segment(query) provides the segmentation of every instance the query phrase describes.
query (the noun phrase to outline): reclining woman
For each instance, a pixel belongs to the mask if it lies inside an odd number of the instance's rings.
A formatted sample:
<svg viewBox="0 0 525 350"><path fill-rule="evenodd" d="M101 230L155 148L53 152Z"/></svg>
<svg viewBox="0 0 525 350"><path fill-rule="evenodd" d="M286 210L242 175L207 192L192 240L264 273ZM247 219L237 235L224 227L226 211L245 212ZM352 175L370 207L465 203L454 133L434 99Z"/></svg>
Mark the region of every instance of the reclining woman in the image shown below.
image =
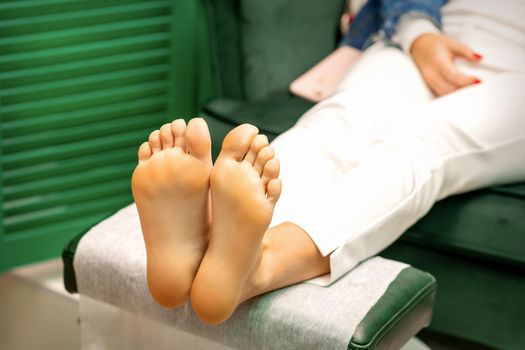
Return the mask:
<svg viewBox="0 0 525 350"><path fill-rule="evenodd" d="M179 307L190 298L193 309L204 323L220 323L227 319L241 302L259 294L313 278L312 283L327 285L389 245L429 210L435 202L448 196L492 185L525 180L525 70L525 3L520 0L506 0L505 4L486 0L452 0L443 6L439 0L417 0L406 2L383 0L382 5L386 17L381 31L385 37L399 44L402 50L379 42L371 46L348 74L335 95L316 105L270 145L254 126L245 124L235 128L225 137L219 158L212 165L209 130L203 119L195 118L186 123L180 119L156 129L138 151L139 163L132 177L132 187L139 213L147 251L147 279L152 296L164 307Z"/></svg>

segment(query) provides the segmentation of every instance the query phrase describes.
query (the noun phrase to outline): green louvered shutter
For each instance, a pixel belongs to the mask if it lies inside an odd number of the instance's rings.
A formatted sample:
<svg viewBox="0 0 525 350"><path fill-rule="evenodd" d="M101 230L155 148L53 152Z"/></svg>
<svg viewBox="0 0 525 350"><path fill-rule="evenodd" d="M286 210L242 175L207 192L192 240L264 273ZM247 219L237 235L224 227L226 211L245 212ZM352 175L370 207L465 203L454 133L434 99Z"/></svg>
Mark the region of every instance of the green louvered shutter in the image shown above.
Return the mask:
<svg viewBox="0 0 525 350"><path fill-rule="evenodd" d="M1 160L0 271L13 266L58 255L67 240L132 201L129 178L136 161L136 149L151 131L167 120L169 113L171 34L173 1L82 1L42 0L0 2L0 154Z"/></svg>

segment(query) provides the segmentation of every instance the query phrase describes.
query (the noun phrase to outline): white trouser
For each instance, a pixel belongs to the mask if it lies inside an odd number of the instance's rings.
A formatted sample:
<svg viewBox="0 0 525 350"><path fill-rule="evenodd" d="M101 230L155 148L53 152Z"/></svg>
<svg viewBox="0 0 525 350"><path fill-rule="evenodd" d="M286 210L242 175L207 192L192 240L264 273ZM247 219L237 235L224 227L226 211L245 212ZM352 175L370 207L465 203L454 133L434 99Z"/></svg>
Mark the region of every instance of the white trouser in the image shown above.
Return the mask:
<svg viewBox="0 0 525 350"><path fill-rule="evenodd" d="M458 62L463 70L481 79L481 84L471 86L434 100L411 58L398 49L377 44L367 51L345 79L338 94L316 105L301 118L295 126L275 139L272 144L281 163L282 195L276 207L272 225L291 221L306 231L324 256L330 255L331 274L310 281L321 285L330 283L364 260L378 253L392 243L408 228L429 211L435 202L450 195L488 186L525 180L525 75L514 71L496 70L482 63L476 66ZM483 48L478 46L477 51L483 53ZM509 46L509 50L519 49Z"/></svg>

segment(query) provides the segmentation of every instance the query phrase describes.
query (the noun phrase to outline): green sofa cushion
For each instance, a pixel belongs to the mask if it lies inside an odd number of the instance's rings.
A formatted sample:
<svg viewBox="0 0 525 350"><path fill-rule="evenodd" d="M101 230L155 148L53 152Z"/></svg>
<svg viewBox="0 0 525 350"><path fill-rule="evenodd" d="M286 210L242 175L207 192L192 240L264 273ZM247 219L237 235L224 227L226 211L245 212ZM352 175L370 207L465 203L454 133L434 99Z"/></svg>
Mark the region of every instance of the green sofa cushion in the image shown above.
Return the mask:
<svg viewBox="0 0 525 350"><path fill-rule="evenodd" d="M525 304L523 300L525 293L525 275L521 269L510 268L473 258L467 259L459 255L415 245L407 242L398 242L379 254L386 258L409 263L432 274L436 278L438 285L438 290L432 323L429 328L431 331L480 343L495 349L525 349L525 333L522 328L525 323ZM478 347L469 347L470 350Z"/></svg>
<svg viewBox="0 0 525 350"><path fill-rule="evenodd" d="M491 188L448 198L436 204L432 210L403 236L404 240L419 245L506 264L525 268L525 183Z"/></svg>
<svg viewBox="0 0 525 350"><path fill-rule="evenodd" d="M269 98L288 95L288 86L292 80L307 70L336 48L337 44L339 17L344 5L344 0L291 0L271 1L249 0L206 0L210 14L217 87L220 97L233 98L242 98L248 101L263 101Z"/></svg>
<svg viewBox="0 0 525 350"><path fill-rule="evenodd" d="M243 90L243 83L241 65L242 65L240 47L239 4L239 0L204 0L208 14L208 18L212 49L212 62L214 70L215 86L217 95L230 98L243 98L245 94Z"/></svg>
<svg viewBox="0 0 525 350"><path fill-rule="evenodd" d="M337 30L343 2L339 0L307 0L269 1L251 0L242 2L241 12L242 48L243 68L245 83L246 98L252 102L287 93L288 86L293 79L315 64L328 54L333 51L337 43ZM298 10L298 16L289 16Z"/></svg>
<svg viewBox="0 0 525 350"><path fill-rule="evenodd" d="M250 103L241 100L225 99L217 99L210 102L204 106L203 111L208 115L232 125L238 125L244 123L250 123L258 127L264 133L272 138L283 132L293 126L299 117L314 104L296 97L290 97L285 99L276 99Z"/></svg>

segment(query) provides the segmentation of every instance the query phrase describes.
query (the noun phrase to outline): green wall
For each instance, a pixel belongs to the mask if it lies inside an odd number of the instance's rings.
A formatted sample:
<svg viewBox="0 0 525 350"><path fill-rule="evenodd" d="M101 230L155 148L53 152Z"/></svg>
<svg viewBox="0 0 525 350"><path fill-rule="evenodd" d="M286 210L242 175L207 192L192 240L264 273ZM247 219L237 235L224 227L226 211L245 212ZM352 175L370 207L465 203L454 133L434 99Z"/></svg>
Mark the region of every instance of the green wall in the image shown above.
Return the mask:
<svg viewBox="0 0 525 350"><path fill-rule="evenodd" d="M203 102L213 95L206 22L202 3L194 1L84 1L45 0L0 2L0 179L1 183L0 248L0 271L19 265L59 256L65 243L71 238L132 201L130 190L130 176L135 164L137 147L153 129L174 118L195 116Z"/></svg>

